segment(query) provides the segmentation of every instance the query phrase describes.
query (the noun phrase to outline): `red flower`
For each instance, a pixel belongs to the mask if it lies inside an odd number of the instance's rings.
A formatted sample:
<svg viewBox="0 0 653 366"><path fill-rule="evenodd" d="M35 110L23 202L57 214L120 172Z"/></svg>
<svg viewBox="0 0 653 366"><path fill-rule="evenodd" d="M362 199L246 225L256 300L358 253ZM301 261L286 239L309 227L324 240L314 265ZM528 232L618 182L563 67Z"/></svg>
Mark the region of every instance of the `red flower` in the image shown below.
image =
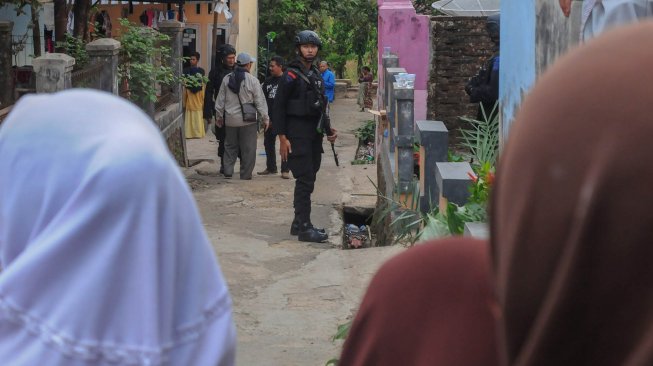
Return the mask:
<svg viewBox="0 0 653 366"><path fill-rule="evenodd" d="M495 179L495 175L494 173L489 171L487 174L486 179L486 180L488 183L488 185L492 185Z"/></svg>
<svg viewBox="0 0 653 366"><path fill-rule="evenodd" d="M469 172L467 173L471 180L475 183L479 182L478 181L478 177L472 172Z"/></svg>

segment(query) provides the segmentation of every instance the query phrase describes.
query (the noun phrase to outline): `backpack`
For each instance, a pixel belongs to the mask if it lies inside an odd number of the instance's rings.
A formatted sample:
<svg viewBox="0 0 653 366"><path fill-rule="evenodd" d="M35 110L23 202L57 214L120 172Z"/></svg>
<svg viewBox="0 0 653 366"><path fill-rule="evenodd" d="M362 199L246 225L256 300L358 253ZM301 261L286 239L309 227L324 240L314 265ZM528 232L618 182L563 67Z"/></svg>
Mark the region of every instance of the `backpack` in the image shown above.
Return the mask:
<svg viewBox="0 0 653 366"><path fill-rule="evenodd" d="M495 55L486 62L472 78L470 78L465 87L465 91L470 97L470 103L476 103L480 102L489 103L493 103L496 99L496 91L492 90L494 87L491 82L492 72L498 72L499 62L499 56Z"/></svg>

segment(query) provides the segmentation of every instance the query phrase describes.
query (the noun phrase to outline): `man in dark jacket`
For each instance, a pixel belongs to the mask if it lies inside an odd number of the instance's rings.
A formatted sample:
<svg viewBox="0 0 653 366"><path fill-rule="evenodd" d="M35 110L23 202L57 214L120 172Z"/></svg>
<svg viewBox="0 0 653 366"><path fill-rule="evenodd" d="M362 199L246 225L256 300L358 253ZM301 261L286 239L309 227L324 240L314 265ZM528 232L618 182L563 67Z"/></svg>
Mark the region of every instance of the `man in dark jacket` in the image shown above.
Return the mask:
<svg viewBox="0 0 653 366"><path fill-rule="evenodd" d="M288 165L296 180L293 201L295 216L291 226L291 235L298 235L299 241L314 242L325 242L328 238L326 232L313 226L310 219L311 207L311 196L321 162L323 136L325 132L329 141L334 142L337 136L336 130L331 128L326 111L328 102L325 97L323 81L320 72L313 63L321 46L321 40L315 32L308 30L297 33L295 42L298 58L290 63L279 85L273 109L272 126L280 141L280 154L283 161L288 161Z"/></svg>
<svg viewBox="0 0 653 366"><path fill-rule="evenodd" d="M214 126L214 133L218 141L218 155L220 158L220 174L224 174L224 157L225 135L225 126L217 127L214 122L215 118L215 100L218 94L223 78L234 70L236 59L236 51L234 47L229 44L224 44L217 47L215 63L209 73L209 81L206 87L204 105L204 118L208 120L208 124ZM224 115L219 117L224 119Z"/></svg>
<svg viewBox="0 0 653 366"><path fill-rule="evenodd" d="M270 76L266 78L262 86L268 107L268 111L272 112L274 103L277 93L278 87L283 75L285 62L281 56L273 56L269 63ZM260 175L277 174L276 149L276 135L273 128L267 128L264 133L264 143L266 155L266 169L256 174ZM281 161L281 177L285 179L290 179L288 166L286 161ZM270 124L274 124L273 119Z"/></svg>
<svg viewBox="0 0 653 366"><path fill-rule="evenodd" d="M498 115L498 110L495 106L498 99L499 85L499 71L500 59L498 50L500 42L500 14L495 14L487 18L486 28L491 41L495 44L497 52L489 59L484 64L475 76L470 79L465 88L465 90L470 97L470 102L475 103L480 103L476 120L483 121L486 117L489 122Z"/></svg>

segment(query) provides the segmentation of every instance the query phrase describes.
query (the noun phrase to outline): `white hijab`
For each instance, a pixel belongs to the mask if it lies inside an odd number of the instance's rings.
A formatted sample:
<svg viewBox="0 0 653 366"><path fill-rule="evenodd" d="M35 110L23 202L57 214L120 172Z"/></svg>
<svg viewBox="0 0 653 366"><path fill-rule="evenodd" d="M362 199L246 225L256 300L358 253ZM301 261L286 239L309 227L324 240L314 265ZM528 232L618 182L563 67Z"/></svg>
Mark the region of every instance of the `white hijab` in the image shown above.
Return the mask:
<svg viewBox="0 0 653 366"><path fill-rule="evenodd" d="M73 90L50 95L26 96L19 101L0 129L0 267L0 363L7 365L64 365L68 366L107 365L233 365L235 355L235 334L228 291L201 222L192 194L151 119L127 101L105 93L86 90Z"/></svg>
<svg viewBox="0 0 653 366"><path fill-rule="evenodd" d="M653 0L584 0L583 5L581 19L581 40L587 41L601 33L615 26L629 24L645 18L653 16Z"/></svg>

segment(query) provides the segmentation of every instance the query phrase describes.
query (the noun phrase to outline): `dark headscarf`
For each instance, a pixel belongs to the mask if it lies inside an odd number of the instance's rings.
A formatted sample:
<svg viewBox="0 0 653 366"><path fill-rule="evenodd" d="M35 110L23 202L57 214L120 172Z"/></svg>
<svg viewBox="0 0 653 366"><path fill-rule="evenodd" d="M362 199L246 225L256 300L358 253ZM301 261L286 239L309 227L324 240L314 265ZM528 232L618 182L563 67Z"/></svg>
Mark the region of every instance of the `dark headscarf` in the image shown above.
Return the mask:
<svg viewBox="0 0 653 366"><path fill-rule="evenodd" d="M229 88L233 93L238 94L243 80L245 79L245 74L247 71L244 67L240 66L236 66L233 73L233 76L229 78L228 84L227 85Z"/></svg>
<svg viewBox="0 0 653 366"><path fill-rule="evenodd" d="M199 74L203 76L205 73L203 69L199 67L190 67L187 72L187 74L192 76L193 75ZM194 94L202 90L202 86L196 86L192 87L187 87L188 90Z"/></svg>
<svg viewBox="0 0 653 366"><path fill-rule="evenodd" d="M344 346L339 366L494 366L499 363L496 351L494 318L491 309L494 302L491 290L488 242L459 237L441 240L411 248L386 262L373 278L354 321Z"/></svg>
<svg viewBox="0 0 653 366"><path fill-rule="evenodd" d="M608 33L569 54L540 79L524 103L517 117L499 166L491 213L491 232L498 299L504 315L501 324L502 348L506 366L542 366L563 365L586 366L628 366L653 365L653 210L652 206L653 168L648 159L653 156L653 121L651 110L653 103L653 23L649 22Z"/></svg>

